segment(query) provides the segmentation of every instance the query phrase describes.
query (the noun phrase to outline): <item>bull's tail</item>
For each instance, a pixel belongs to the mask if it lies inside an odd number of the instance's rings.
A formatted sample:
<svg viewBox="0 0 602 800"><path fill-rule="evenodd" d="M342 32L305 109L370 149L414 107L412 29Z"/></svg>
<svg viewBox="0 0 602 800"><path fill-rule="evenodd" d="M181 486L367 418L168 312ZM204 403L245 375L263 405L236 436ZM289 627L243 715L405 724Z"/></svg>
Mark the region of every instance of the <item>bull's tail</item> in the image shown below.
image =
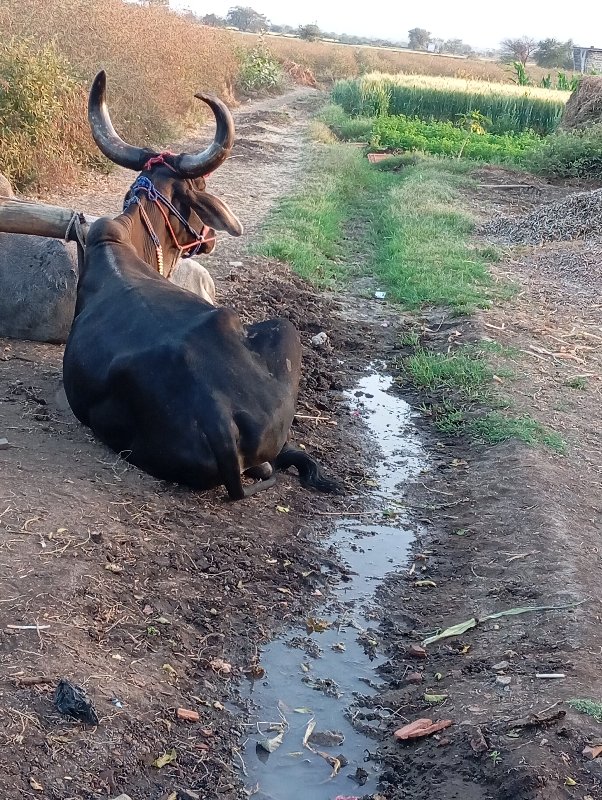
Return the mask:
<svg viewBox="0 0 602 800"><path fill-rule="evenodd" d="M285 445L275 461L275 469L284 470L292 466L296 467L298 471L301 483L304 487L328 493L332 493L339 494L343 492L343 486L337 481L329 478L325 476L317 462L303 451L292 447L289 445Z"/></svg>

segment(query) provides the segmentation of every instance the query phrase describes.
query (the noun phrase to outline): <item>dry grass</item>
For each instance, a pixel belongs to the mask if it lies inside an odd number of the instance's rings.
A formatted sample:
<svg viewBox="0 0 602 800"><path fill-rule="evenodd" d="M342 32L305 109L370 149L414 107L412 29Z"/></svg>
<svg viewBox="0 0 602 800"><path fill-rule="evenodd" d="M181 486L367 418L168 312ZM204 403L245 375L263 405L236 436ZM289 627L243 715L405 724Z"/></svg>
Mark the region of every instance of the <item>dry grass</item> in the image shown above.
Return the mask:
<svg viewBox="0 0 602 800"><path fill-rule="evenodd" d="M510 68L497 62L463 58L365 46L354 46L322 42L312 42L269 35L266 39L266 44L278 59L289 59L310 68L319 80L330 81L374 71L393 73L401 72L418 75L442 76L507 83L512 83ZM258 39L257 35L232 32L233 37L246 46L252 46ZM532 81L539 82L549 71L530 64L527 71Z"/></svg>
<svg viewBox="0 0 602 800"><path fill-rule="evenodd" d="M199 115L202 104L194 100L194 94L200 90L210 90L228 99L232 97L232 84L237 72L236 45L228 32L195 25L165 9L144 7L114 0L5 0L0 5L0 28L5 36L29 40L38 47L53 42L70 63L76 76L86 84L101 67L108 72L111 111L119 131L139 144L156 142L174 133L173 124L189 122Z"/></svg>

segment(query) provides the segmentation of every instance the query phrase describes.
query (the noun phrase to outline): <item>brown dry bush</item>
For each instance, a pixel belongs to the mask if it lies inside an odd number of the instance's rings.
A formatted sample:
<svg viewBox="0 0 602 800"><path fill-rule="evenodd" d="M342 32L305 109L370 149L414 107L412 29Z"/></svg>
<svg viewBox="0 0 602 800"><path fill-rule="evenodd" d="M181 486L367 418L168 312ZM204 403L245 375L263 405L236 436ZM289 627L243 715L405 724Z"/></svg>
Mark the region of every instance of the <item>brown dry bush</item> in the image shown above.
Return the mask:
<svg viewBox="0 0 602 800"><path fill-rule="evenodd" d="M0 29L10 37L32 40L40 46L52 42L67 59L84 86L88 86L93 75L102 67L107 71L110 109L117 128L127 138L138 144L155 144L173 134L184 125L200 118L203 104L193 98L196 91L207 90L228 97L237 71L236 49L228 32L200 26L164 8L145 7L114 0L4 0L0 5Z"/></svg>
<svg viewBox="0 0 602 800"><path fill-rule="evenodd" d="M74 79L70 65L53 45L37 46L27 40L0 42L0 171L18 187L32 183L55 182L58 177L69 180L81 166L99 166L101 157L89 134L85 114L86 95L83 89Z"/></svg>

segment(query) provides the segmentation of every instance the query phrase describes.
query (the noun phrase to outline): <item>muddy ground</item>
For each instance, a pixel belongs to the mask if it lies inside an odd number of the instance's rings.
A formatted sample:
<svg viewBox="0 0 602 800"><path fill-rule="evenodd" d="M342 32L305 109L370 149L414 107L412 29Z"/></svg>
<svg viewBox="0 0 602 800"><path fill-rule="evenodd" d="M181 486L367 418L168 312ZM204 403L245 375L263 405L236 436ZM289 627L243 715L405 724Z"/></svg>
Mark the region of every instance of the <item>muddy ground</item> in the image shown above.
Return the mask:
<svg viewBox="0 0 602 800"><path fill-rule="evenodd" d="M306 615L315 595L345 576L345 566L320 544L336 516L362 509L362 487L369 485L374 446L366 444L361 418L351 413L343 395L376 358L396 369L402 331L414 323L393 308L352 294L320 295L276 264L248 253L258 227L276 197L290 191L302 175L305 127L317 94L305 89L241 107L236 114L239 141L233 157L211 180L210 188L229 202L247 226L248 238L221 242L206 263L216 277L218 299L236 308L245 321L286 314L299 327L304 345L304 378L293 438L347 483L348 495L336 498L306 493L293 474L280 476L277 487L237 505L224 504L222 491L195 493L154 480L118 460L57 404L62 348L3 339L0 352L0 432L12 445L0 453L0 789L5 797L89 800L127 792L134 800L246 797L240 768L246 716L235 704L248 676L261 675L261 648L282 625ZM415 557L403 574L389 575L379 589L381 648L389 658L380 671L380 695L367 703L389 709L372 727L370 750L379 763L381 797L444 800L523 800L602 797L602 768L581 751L602 736L592 719L574 712L562 702L572 697L599 697L600 376L601 314L597 299L574 288L592 284L589 272L569 279L555 271L552 250L545 269L536 269L545 248L508 251L495 274L521 284L516 298L469 321L432 313L419 321L425 338L444 349L462 337L486 336L517 348L515 376L502 387L515 404L561 432L569 444L566 456L512 442L489 448L437 436L426 421L421 430L431 460L420 482L407 488L407 501L416 529ZM120 169L107 178L92 177L79 190L44 198L93 213L117 211L132 176ZM466 199L483 218L556 199L562 188L539 186L519 197L504 190L476 188ZM426 659L408 655L429 632L477 616L525 605L574 605L570 609L502 618L429 646ZM63 675L87 688L101 722L90 728L59 715L51 701L56 681ZM426 716L454 723L439 735L406 745L391 736L402 723ZM333 795L362 795L343 775L333 783ZM516 183L516 177L497 171L479 177L483 184ZM324 329L330 346L316 351L310 338ZM198 723L178 719L178 707L199 712ZM174 749L176 760L159 769L152 762ZM424 693L448 696L436 708L424 701ZM561 680L536 678L540 673L563 673ZM567 385L586 374L584 390ZM408 388L406 397L417 405L422 401ZM417 578L431 580L436 586L417 586ZM528 715L543 711L544 723Z"/></svg>

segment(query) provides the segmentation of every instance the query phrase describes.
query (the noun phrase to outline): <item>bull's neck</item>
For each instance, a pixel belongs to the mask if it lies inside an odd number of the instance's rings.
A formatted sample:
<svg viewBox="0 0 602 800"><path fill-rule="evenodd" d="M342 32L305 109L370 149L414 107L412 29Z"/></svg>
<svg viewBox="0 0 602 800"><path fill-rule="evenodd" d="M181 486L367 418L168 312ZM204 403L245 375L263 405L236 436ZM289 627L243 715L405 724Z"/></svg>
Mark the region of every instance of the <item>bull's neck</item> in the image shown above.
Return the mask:
<svg viewBox="0 0 602 800"><path fill-rule="evenodd" d="M131 242L139 257L154 268L159 270L157 248L150 233L146 222L138 204L134 204L122 215L129 220ZM154 203L147 203L143 197L141 201L145 214L161 244L163 264L163 273L165 277L169 277L177 262L180 252L166 228L164 219Z"/></svg>

